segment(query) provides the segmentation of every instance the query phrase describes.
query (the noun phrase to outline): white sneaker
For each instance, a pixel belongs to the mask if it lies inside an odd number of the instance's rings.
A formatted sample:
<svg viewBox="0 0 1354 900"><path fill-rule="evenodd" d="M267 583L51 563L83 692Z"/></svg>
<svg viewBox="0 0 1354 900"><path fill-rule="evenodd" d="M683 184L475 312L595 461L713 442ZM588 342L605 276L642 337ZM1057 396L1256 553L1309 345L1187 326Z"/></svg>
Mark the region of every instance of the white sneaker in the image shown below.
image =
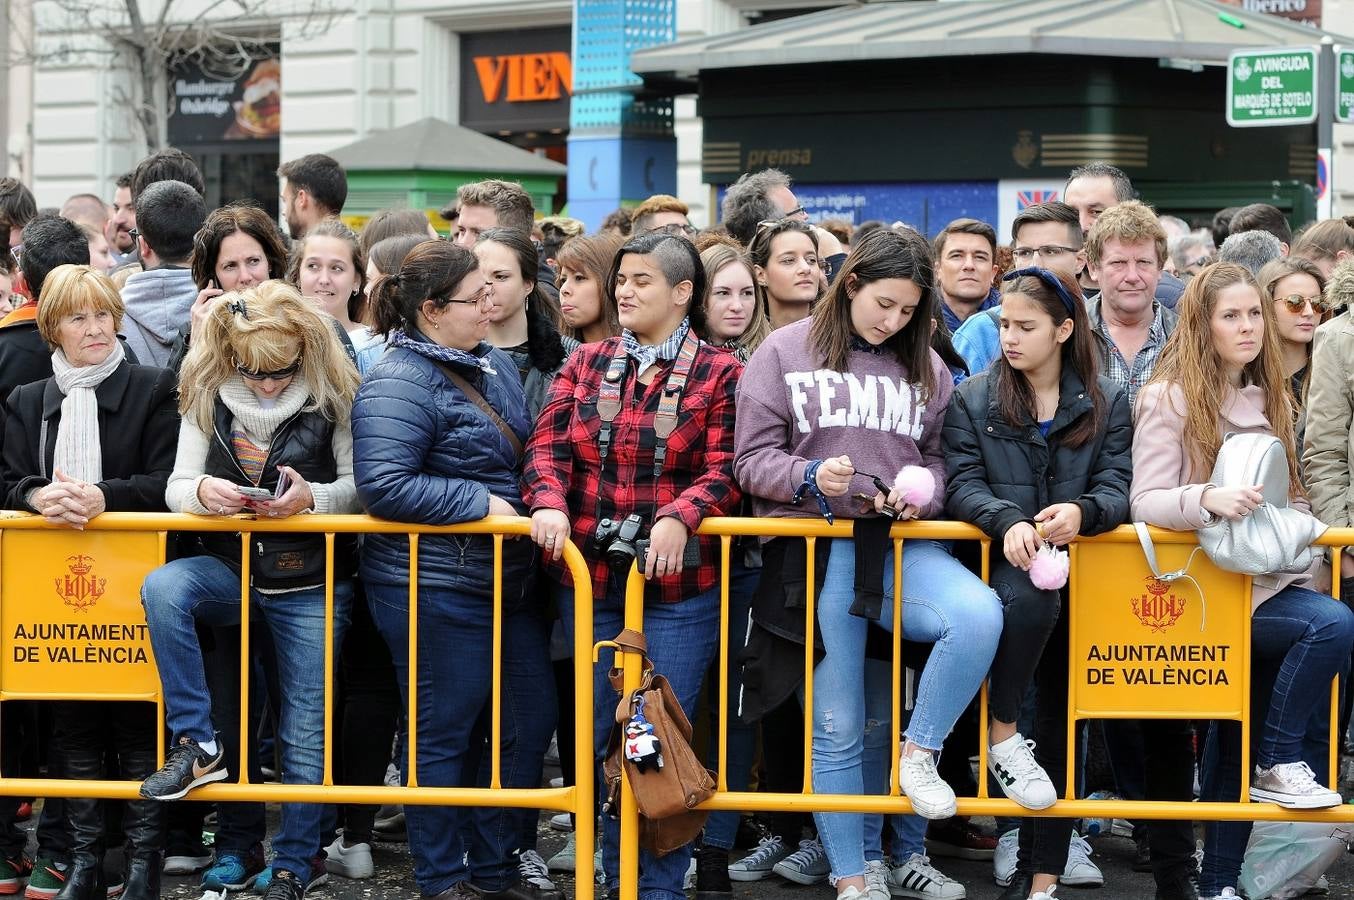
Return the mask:
<svg viewBox="0 0 1354 900"><path fill-rule="evenodd" d="M1030 900L1054 900L1054 893L1056 890L1056 886L1051 886L1045 891L1037 891L1031 896Z"/></svg>
<svg viewBox="0 0 1354 900"><path fill-rule="evenodd" d="M836 900L869 900L870 894L862 892L854 886L849 886L842 892L836 895Z"/></svg>
<svg viewBox="0 0 1354 900"><path fill-rule="evenodd" d="M1004 833L999 839L993 859L993 876L996 884L1003 887L1009 886L1014 878L1018 863L1019 829L1015 828Z"/></svg>
<svg viewBox="0 0 1354 900"><path fill-rule="evenodd" d="M890 894L888 879L889 868L883 860L866 860L864 875L869 900L889 900Z"/></svg>
<svg viewBox="0 0 1354 900"><path fill-rule="evenodd" d="M1053 805L1057 799L1056 791L1046 773L1037 763L1032 751L1034 745L1032 741L1026 741L1018 732L1009 738L989 748L988 760L989 768L997 779L1007 797L1028 809L1041 810Z"/></svg>
<svg viewBox="0 0 1354 900"><path fill-rule="evenodd" d="M556 887L549 875L549 868L546 862L536 850L524 850L518 854L518 868L520 881L529 891L533 888L543 892L551 892L556 891Z"/></svg>
<svg viewBox="0 0 1354 900"><path fill-rule="evenodd" d="M1104 876L1098 866L1088 858L1092 847L1074 831L1070 840L1067 860L1059 882L1064 885L1080 887L1101 887L1104 883Z"/></svg>
<svg viewBox="0 0 1354 900"><path fill-rule="evenodd" d="M953 790L938 774L934 754L919 747L909 755L904 753L900 758L899 777L901 790L909 799L916 814L928 819L945 819L956 814L956 799Z"/></svg>
<svg viewBox="0 0 1354 900"><path fill-rule="evenodd" d="M774 866L790 855L792 851L779 836L771 836L762 839L757 848L745 857L731 864L728 869L730 880L746 882L762 880L770 876Z"/></svg>
<svg viewBox="0 0 1354 900"><path fill-rule="evenodd" d="M1201 895L1199 900L1235 900L1238 896L1232 887L1224 887L1218 895Z"/></svg>
<svg viewBox="0 0 1354 900"><path fill-rule="evenodd" d="M564 846L548 860L547 867L549 871L572 872L576 870L576 843L574 833L569 833Z"/></svg>
<svg viewBox="0 0 1354 900"><path fill-rule="evenodd" d="M775 864L772 869L774 873L788 880L799 884L812 885L826 881L830 872L830 867L824 847L818 839L806 839L800 841L799 849L790 854Z"/></svg>
<svg viewBox="0 0 1354 900"><path fill-rule="evenodd" d="M344 846L343 838L339 835L332 844L324 848L325 860L325 869L328 873L351 879L363 879L371 877L374 873L370 843L358 843L351 846Z"/></svg>
<svg viewBox="0 0 1354 900"><path fill-rule="evenodd" d="M1305 762L1300 762L1277 764L1266 770L1256 766L1249 797L1254 801L1269 801L1291 809L1316 809L1338 806L1343 803L1342 796L1317 782L1314 774Z"/></svg>
<svg viewBox="0 0 1354 900"><path fill-rule="evenodd" d="M571 832L575 829L570 813L565 812L554 815L549 822L549 827L553 830L563 832Z"/></svg>
<svg viewBox="0 0 1354 900"><path fill-rule="evenodd" d="M946 876L930 864L929 858L919 853L914 853L907 861L895 867L889 872L888 883L890 893L895 896L920 900L963 900L967 895L964 885Z"/></svg>

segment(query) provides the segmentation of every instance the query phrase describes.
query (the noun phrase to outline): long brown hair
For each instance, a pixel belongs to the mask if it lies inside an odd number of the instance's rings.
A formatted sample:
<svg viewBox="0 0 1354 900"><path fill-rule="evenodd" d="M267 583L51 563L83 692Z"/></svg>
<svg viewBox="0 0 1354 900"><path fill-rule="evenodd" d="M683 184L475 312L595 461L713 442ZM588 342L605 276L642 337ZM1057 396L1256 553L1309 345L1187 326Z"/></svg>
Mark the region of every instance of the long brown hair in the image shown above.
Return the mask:
<svg viewBox="0 0 1354 900"><path fill-rule="evenodd" d="M921 292L917 308L905 326L885 341L883 345L892 350L925 400L930 400L936 388L935 374L931 362L930 332L934 306L937 302L933 265L929 243L915 230L902 226L892 229L881 229L854 243L846 260L822 299L815 308L810 327L809 340L823 355L827 367L838 372L846 373L854 333L851 320L852 293L867 284L884 279L905 279L917 285Z"/></svg>
<svg viewBox="0 0 1354 900"><path fill-rule="evenodd" d="M1072 334L1060 346L1061 365L1076 372L1092 401L1091 414L1081 416L1060 437L1061 444L1071 447L1081 447L1100 432L1105 416L1105 398L1098 385L1099 353L1086 311L1082 292L1076 281L1064 274L1043 270L1057 279L1073 302L1071 311L1053 287L1035 275L1023 275L1004 284L1003 297L1018 294L1029 299L1051 317L1055 329L1070 318L1073 324ZM1003 352L992 365L994 386L1001 414L1009 424L1019 427L1031 420L1037 421L1037 399L1028 378L1012 367Z"/></svg>
<svg viewBox="0 0 1354 900"><path fill-rule="evenodd" d="M581 272L596 282L601 320L605 323L609 336L618 336L621 332L615 298L605 290L606 278L617 253L625 239L614 233L602 232L597 234L575 237L563 244L555 257L558 271L556 282L557 287L563 287L565 269ZM582 330L566 324L561 327L562 334L582 342Z"/></svg>
<svg viewBox="0 0 1354 900"><path fill-rule="evenodd" d="M754 308L745 331L733 341L740 359L745 361L760 345L771 332L770 322L762 311L756 292L756 276L750 259L740 249L725 243L715 243L703 250L700 255L706 272L707 286L712 285L717 273L730 265L741 265L746 269L754 286ZM705 322L706 332L700 336L706 340L709 336L708 325L709 313L708 306L713 290L712 286L707 289Z"/></svg>
<svg viewBox="0 0 1354 900"><path fill-rule="evenodd" d="M1223 403L1228 382L1212 336L1211 318L1220 291L1237 284L1247 284L1259 295L1264 328L1259 355L1243 369L1243 381L1261 387L1265 398L1264 412L1273 434L1283 442L1290 473L1290 495L1304 496L1296 452L1293 404L1284 372L1273 305L1266 301L1249 269L1233 263L1219 262L1203 268L1188 284L1177 305L1179 323L1164 348L1149 382L1176 386L1183 394L1185 409L1177 411L1184 416L1183 444L1194 475L1206 478L1212 470L1224 437L1220 426Z"/></svg>
<svg viewBox="0 0 1354 900"><path fill-rule="evenodd" d="M1309 259L1294 255L1290 252L1289 256L1274 260L1264 265L1256 275L1263 299L1272 306L1279 299L1274 295L1279 282L1292 275L1307 275L1317 283L1319 295L1324 299L1325 295L1326 279L1318 266ZM1306 361L1304 365L1302 381L1298 391L1298 404L1305 405L1311 370L1310 364L1312 356L1314 341L1306 343ZM1317 325L1327 320L1332 313L1329 308L1326 313L1317 315Z"/></svg>

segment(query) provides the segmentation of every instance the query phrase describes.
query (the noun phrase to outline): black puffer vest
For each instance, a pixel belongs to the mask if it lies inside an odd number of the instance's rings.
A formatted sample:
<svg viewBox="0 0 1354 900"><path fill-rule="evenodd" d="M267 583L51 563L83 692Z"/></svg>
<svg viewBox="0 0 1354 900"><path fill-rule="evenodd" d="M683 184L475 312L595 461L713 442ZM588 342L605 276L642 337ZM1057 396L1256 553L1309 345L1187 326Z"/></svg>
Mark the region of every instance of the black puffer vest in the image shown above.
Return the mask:
<svg viewBox="0 0 1354 900"><path fill-rule="evenodd" d="M290 466L309 482L328 483L337 479L337 465L332 449L334 424L319 413L301 411L282 423L274 432L258 487L275 491L279 465ZM311 587L324 584L325 548L323 535L256 533L251 541L250 582L254 588L278 590ZM252 484L235 457L231 442L232 413L218 396L215 407L213 432L204 473L242 486ZM240 534L202 533L201 549L240 571ZM350 578L355 570L357 536L340 534L335 539L334 573L336 578Z"/></svg>

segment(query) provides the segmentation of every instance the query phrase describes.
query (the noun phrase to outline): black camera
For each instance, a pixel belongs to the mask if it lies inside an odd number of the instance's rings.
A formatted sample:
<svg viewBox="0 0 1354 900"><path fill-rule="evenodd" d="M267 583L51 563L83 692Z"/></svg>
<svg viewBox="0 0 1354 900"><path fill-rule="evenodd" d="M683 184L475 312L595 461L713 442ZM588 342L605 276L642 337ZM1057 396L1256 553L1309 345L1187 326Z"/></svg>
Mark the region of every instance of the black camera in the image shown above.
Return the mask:
<svg viewBox="0 0 1354 900"><path fill-rule="evenodd" d="M627 572L638 555L637 545L644 527L642 518L637 514L631 514L618 523L608 517L599 521L596 529L589 542L590 554L603 556L611 570L621 573Z"/></svg>

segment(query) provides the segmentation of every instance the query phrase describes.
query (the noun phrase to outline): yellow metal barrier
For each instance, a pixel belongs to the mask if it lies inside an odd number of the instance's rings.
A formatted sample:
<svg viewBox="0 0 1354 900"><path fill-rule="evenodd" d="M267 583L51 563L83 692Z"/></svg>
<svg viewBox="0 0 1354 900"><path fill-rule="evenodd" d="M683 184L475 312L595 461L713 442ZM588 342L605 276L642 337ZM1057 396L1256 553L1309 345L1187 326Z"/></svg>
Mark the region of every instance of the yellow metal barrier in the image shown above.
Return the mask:
<svg viewBox="0 0 1354 900"><path fill-rule="evenodd" d="M1188 569L1206 593L1207 611L1189 582L1147 584L1150 574L1133 528L1125 526L1105 535L1077 541L1072 547L1069 611L1068 775L1066 799L1035 813L1007 799L987 797L987 690L980 691L978 796L957 798L959 815L1101 817L1138 819L1354 821L1354 805L1302 812L1248 800L1249 777L1243 777L1239 803L1074 800L1075 732L1082 718L1179 718L1240 720L1243 730L1243 771L1249 773L1248 721L1250 630L1250 577L1220 571L1200 552ZM804 716L805 769L802 793L732 792L727 789L729 584L731 545L734 537L799 537L807 542L805 632L812 635L815 619L814 544L819 539L852 538L852 523L807 519L708 518L698 533L720 538L721 598L717 793L701 807L709 810L810 812L909 813L912 806L898 788L899 728L892 728L890 789L887 795L815 794L812 783L812 716ZM1196 693L1162 698L1157 691L1144 700L1141 691L1166 678L1166 665L1144 664L1127 685L1117 676L1108 684L1087 647L1117 640L1128 634L1141 648L1184 646L1185 663L1197 657L1187 676ZM892 723L900 722L903 558L906 540L976 540L983 545L982 579L989 580L987 557L990 541L976 527L958 522L912 521L893 526ZM621 900L636 900L638 881L638 815L628 781L622 780L620 868ZM1197 543L1193 533L1151 529L1163 570L1179 569ZM625 626L642 631L644 579L632 568L626 595ZM1330 529L1319 543L1334 548L1334 567L1338 572L1340 546L1354 546L1354 529ZM813 642L805 645L803 708L812 709L814 656ZM642 660L636 653L621 654L626 692L638 686ZM1331 779L1338 775L1337 692L1332 691ZM1181 652L1142 650L1144 658L1159 662ZM1089 597L1107 594L1112 602L1092 603Z"/></svg>
<svg viewBox="0 0 1354 900"><path fill-rule="evenodd" d="M249 783L246 746L241 741L238 784L213 783L193 791L193 800L242 801L481 806L548 809L573 813L581 824L595 820L591 658L593 625L590 571L574 543L566 542L563 559L572 574L576 590L574 668L576 710L574 786L558 788L504 789L501 785L501 690L502 598L501 567L504 538L528 539L529 519L498 516L456 526L430 526L388 522L364 516L304 516L280 521L248 517L212 518L170 514L107 513L93 519L83 533L50 526L41 517L14 514L0 519L0 700L133 700L155 702L163 717L163 703L139 597L142 578L164 562L168 532L239 532L241 541L241 734L247 734L250 661L249 636L249 543L255 533L322 533L326 544L326 676L323 779L319 785ZM406 533L410 541L409 671L418 672L418 537L427 534L490 534L494 544L491 782L488 788L422 787L417 780L418 690L408 690L408 787L334 785L332 772L334 581L335 534ZM140 782L0 778L0 794L46 797L136 798ZM594 897L593 860L595 837L592 827L577 828L576 898L590 900Z"/></svg>

